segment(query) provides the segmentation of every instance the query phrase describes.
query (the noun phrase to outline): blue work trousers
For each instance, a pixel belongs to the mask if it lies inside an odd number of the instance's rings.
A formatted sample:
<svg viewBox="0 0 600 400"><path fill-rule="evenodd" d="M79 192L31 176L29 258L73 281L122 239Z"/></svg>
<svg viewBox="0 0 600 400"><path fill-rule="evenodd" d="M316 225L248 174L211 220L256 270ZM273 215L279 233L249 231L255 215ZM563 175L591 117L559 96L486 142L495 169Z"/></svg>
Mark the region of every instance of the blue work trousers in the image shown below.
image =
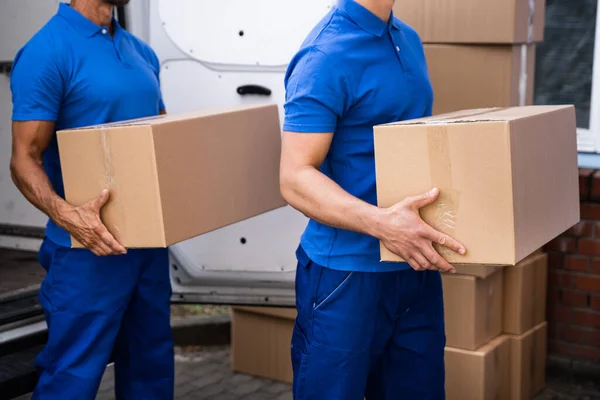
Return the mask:
<svg viewBox="0 0 600 400"><path fill-rule="evenodd" d="M440 272L428 271L418 272L411 269L392 272L354 272L333 270L313 263L300 248L296 282L296 301L298 313L292 338L293 392L296 400L443 400L445 396L444 346L445 342L443 300Z"/></svg>
<svg viewBox="0 0 600 400"><path fill-rule="evenodd" d="M126 255L98 257L88 250L62 247L45 238L39 253L39 260L47 272L40 291L40 301L44 309L49 335L48 342L35 361L40 377L32 398L41 400L94 400L111 353L115 356L115 393L117 399L138 400L173 400L174 382L174 365L173 340L170 325L170 288L168 253L166 249L145 249L129 250Z"/></svg>

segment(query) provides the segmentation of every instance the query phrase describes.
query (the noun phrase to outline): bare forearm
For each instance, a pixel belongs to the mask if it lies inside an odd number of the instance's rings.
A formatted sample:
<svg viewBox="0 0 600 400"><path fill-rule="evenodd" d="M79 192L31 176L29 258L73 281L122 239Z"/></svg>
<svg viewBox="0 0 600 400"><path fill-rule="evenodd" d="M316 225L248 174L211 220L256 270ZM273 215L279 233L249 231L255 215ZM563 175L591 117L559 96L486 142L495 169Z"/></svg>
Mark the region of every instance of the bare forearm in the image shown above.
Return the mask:
<svg viewBox="0 0 600 400"><path fill-rule="evenodd" d="M375 237L379 236L379 222L382 217L383 210L353 196L344 190L336 183L313 167L308 166L296 172L293 176L282 180L282 193L287 203L312 219L324 224L338 228L363 233Z"/></svg>
<svg viewBox="0 0 600 400"><path fill-rule="evenodd" d="M14 183L27 200L53 220L60 225L61 221L62 210L66 209L68 205L65 201L56 194L45 172L39 163L32 159L24 158L23 159L15 160L11 163L11 175Z"/></svg>

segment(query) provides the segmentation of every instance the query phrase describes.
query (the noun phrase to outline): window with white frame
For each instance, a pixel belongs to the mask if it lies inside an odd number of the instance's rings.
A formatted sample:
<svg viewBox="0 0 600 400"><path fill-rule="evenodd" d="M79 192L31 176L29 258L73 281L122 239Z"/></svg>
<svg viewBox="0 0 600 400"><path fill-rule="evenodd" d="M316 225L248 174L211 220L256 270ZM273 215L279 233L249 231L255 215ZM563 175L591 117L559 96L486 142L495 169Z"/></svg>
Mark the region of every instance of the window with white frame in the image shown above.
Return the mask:
<svg viewBox="0 0 600 400"><path fill-rule="evenodd" d="M546 0L546 21L544 42L539 44L536 51L535 104L574 104L576 108L578 143L578 150L582 153L600 153L600 24L596 23L600 11L599 0Z"/></svg>

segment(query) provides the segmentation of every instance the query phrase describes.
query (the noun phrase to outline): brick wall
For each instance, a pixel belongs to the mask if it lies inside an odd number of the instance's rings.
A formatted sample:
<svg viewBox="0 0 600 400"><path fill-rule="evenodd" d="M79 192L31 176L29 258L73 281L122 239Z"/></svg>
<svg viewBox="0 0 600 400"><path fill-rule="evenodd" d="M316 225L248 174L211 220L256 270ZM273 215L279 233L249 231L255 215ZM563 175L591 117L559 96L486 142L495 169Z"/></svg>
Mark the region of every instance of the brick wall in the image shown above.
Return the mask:
<svg viewBox="0 0 600 400"><path fill-rule="evenodd" d="M581 222L547 245L545 249L549 256L548 302L549 342L549 352L562 356L600 360L600 171L580 169Z"/></svg>

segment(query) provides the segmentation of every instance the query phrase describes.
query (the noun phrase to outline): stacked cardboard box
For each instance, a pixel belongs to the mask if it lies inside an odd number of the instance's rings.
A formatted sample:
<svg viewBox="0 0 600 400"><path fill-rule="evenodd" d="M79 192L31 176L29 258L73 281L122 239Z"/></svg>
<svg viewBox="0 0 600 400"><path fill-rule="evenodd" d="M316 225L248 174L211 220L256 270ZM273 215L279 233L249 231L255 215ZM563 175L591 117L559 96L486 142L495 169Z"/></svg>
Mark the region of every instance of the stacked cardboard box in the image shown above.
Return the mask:
<svg viewBox="0 0 600 400"><path fill-rule="evenodd" d="M404 0L396 2L394 11L397 16L417 31L423 41L430 75L435 95L433 113L437 114L472 108L491 107L506 107L532 104L535 66L535 43L544 39L545 0Z"/></svg>
<svg viewBox="0 0 600 400"><path fill-rule="evenodd" d="M446 392L448 400L489 399L529 400L545 386L546 341L547 327L545 320L547 268L547 255L537 252L516 265L503 268L471 265L468 269L458 267L456 275L443 275L447 344L445 353L446 369ZM477 276L463 274L471 273L478 267Z"/></svg>

